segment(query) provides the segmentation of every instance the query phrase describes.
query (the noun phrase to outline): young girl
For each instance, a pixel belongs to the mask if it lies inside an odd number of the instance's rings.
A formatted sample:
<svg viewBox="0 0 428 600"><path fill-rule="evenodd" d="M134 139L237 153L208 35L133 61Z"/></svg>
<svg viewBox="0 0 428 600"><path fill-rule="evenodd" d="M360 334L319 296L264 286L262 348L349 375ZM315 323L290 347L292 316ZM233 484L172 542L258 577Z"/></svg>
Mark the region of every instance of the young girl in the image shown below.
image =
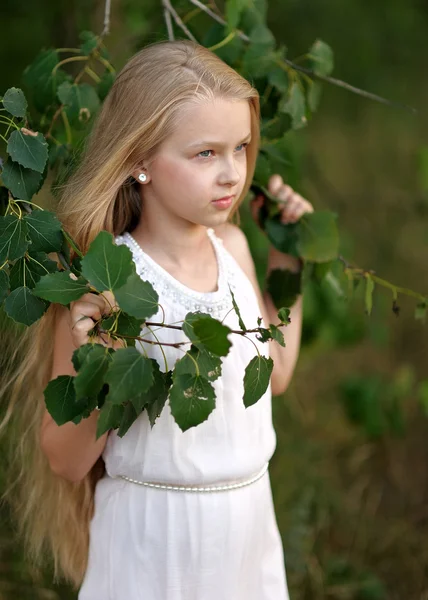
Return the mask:
<svg viewBox="0 0 428 600"><path fill-rule="evenodd" d="M17 477L14 461L10 469L19 491L15 512L30 556L37 561L45 547L53 558L56 580L65 577L79 589L78 600L283 600L288 598L282 544L274 513L268 468L276 443L271 414L271 395L285 392L296 364L300 339L302 298L291 308L291 323L285 331L286 347L233 335L231 351L222 361L222 375L213 382L217 405L206 421L183 432L175 422L167 402L152 429L144 411L122 439L112 430L96 440L97 410L77 425L70 422L58 428L44 406L43 387L61 374L75 374L71 360L74 349L88 342L88 332L115 299L107 291L103 296L87 294L67 308L52 304L44 317L23 336L24 359L14 382L6 422L18 401L22 435L15 453L20 469ZM131 249L138 273L155 287L162 307L153 320L165 314L165 323L180 323L189 311L205 311L234 329L239 328L229 289L233 291L247 329L257 326L258 316L267 324L280 322L269 294L261 295L244 232L230 222L251 185L259 143L259 101L257 91L236 72L208 50L190 41L152 43L134 56L120 72L106 100L89 139L84 158L67 185L58 209L59 217L84 252L100 230L107 230ZM274 368L268 390L257 403L246 409L243 402L243 377L246 366L256 353L254 343L262 354L273 356ZM283 222L295 221L312 206L274 175L269 190L287 202L282 211ZM182 330L144 328L142 335L168 343L186 340ZM268 268L299 269L298 261L271 248ZM183 349L164 346L169 370L183 354ZM145 351L165 369L160 346L145 344ZM261 200L252 206L255 220Z"/></svg>

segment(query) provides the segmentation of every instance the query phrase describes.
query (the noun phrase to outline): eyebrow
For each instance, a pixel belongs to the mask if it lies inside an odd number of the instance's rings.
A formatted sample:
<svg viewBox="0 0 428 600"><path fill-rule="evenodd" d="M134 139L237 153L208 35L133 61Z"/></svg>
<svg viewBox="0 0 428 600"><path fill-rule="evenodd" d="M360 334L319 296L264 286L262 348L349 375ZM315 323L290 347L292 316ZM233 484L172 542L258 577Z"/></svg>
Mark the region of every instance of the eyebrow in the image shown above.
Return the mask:
<svg viewBox="0 0 428 600"><path fill-rule="evenodd" d="M187 148L190 148L204 146L213 146L222 147L227 145L219 141L199 140L188 145ZM237 144L238 145L247 142L251 140L251 133L249 133L242 141Z"/></svg>

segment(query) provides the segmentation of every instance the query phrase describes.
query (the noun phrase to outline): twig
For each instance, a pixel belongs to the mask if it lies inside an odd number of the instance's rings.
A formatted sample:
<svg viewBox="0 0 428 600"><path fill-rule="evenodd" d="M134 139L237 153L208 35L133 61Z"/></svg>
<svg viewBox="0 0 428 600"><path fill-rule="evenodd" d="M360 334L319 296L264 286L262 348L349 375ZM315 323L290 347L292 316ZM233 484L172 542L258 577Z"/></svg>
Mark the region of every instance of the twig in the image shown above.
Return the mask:
<svg viewBox="0 0 428 600"><path fill-rule="evenodd" d="M210 16L216 21L221 24L225 25L226 21L221 17L215 13L201 2L198 0L190 0L191 4L192 4L198 7L203 11L207 13Z"/></svg>
<svg viewBox="0 0 428 600"><path fill-rule="evenodd" d="M180 27L187 36L194 42L198 43L196 39L183 22L180 17L171 4L170 0L162 0L163 8L168 11L172 16L178 27Z"/></svg>
<svg viewBox="0 0 428 600"><path fill-rule="evenodd" d="M295 70L303 73L315 79L332 84L352 92L356 94L392 107L408 110L416 115L418 111L413 107L392 101L391 101L380 96L353 86L339 79L327 76L319 75L313 71L304 67L302 67L287 59L282 59L283 62ZM191 4L195 5L205 12L217 22L223 25L227 25L227 21L215 13L198 0L189 0ZM250 38L246 34L239 30L237 30L237 36L245 42L250 42Z"/></svg>
<svg viewBox="0 0 428 600"><path fill-rule="evenodd" d="M175 39L174 36L173 26L172 25L171 14L168 9L164 6L164 16L167 28L169 41L173 41Z"/></svg>
<svg viewBox="0 0 428 600"><path fill-rule="evenodd" d="M101 32L101 37L103 37L109 34L110 32L110 20L111 4L111 0L106 0L105 7L104 23L104 27L102 33Z"/></svg>
<svg viewBox="0 0 428 600"><path fill-rule="evenodd" d="M317 74L311 70L300 66L287 59L284 58L283 61L295 70L306 74L315 79L332 84L367 98L392 107L408 110L414 114L418 113L417 109L410 106L386 99L378 95L361 89L351 85L339 79L327 76Z"/></svg>

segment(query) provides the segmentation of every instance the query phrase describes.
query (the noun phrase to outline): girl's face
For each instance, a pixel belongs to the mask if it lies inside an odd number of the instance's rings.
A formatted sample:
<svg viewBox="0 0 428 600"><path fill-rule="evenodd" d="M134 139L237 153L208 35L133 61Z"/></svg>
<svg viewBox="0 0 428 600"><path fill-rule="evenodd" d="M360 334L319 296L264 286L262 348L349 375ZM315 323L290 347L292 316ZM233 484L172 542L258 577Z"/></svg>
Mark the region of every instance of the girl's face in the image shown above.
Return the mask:
<svg viewBox="0 0 428 600"><path fill-rule="evenodd" d="M155 211L158 217L180 221L212 227L224 223L238 200L245 184L247 170L246 147L251 138L251 120L249 102L241 100L235 101L217 98L211 102L191 103L182 108L175 130L161 146L147 169L149 186L143 185L144 202L148 211ZM232 195L230 206L212 203L213 201Z"/></svg>

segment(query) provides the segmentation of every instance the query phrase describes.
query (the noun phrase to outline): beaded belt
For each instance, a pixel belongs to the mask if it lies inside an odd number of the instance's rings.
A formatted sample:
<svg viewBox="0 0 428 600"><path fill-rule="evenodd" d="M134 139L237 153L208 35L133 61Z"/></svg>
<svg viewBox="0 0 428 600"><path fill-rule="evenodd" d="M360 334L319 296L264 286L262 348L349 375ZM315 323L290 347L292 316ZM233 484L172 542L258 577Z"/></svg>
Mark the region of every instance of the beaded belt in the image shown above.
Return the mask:
<svg viewBox="0 0 428 600"><path fill-rule="evenodd" d="M123 475L112 476L116 478L121 478L133 483L134 483L148 487L159 489L163 489L175 491L194 492L214 492L231 490L247 486L259 480L268 471L269 462L267 462L257 474L248 479L235 483L217 486L197 486L175 485L169 485L150 482L142 482Z"/></svg>

